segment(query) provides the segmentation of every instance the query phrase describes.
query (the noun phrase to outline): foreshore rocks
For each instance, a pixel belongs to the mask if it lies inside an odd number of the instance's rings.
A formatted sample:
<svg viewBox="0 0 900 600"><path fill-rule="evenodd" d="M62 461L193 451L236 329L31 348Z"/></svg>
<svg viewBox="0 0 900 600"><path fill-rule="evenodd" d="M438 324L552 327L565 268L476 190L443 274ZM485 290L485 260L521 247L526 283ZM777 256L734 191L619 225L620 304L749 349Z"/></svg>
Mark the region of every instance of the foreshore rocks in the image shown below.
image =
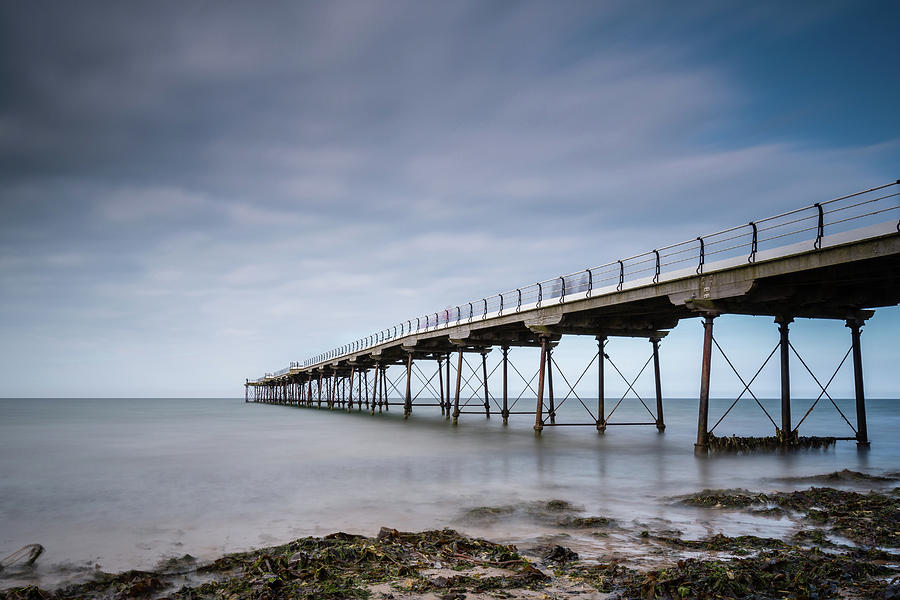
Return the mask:
<svg viewBox="0 0 900 600"><path fill-rule="evenodd" d="M799 518L803 527L786 540L746 535L731 537L719 534L698 540L682 539L677 532L648 532L641 540L657 549L669 549L673 558L662 567L637 569L625 559L600 561L581 560L573 549L555 544L527 556L515 547L470 537L450 529L409 533L383 526L375 538L340 532L320 538L306 537L283 545L227 555L201 566L190 556L168 561L155 571L129 571L113 575L101 574L89 582L50 591L31 586L0 591L0 600L46 600L160 598L185 600L364 599L380 600L513 598L527 600L543 598L704 599L753 599L798 598L802 600L896 598L900 595L900 542L897 527L900 522L900 488L865 494L828 488L813 488L794 492L705 491L679 500L691 506L750 511L773 506ZM562 527L609 528L609 520L601 517L573 517L576 508L559 500L527 506L537 517L551 519ZM476 510L477 518L495 518L510 511L485 507Z"/></svg>

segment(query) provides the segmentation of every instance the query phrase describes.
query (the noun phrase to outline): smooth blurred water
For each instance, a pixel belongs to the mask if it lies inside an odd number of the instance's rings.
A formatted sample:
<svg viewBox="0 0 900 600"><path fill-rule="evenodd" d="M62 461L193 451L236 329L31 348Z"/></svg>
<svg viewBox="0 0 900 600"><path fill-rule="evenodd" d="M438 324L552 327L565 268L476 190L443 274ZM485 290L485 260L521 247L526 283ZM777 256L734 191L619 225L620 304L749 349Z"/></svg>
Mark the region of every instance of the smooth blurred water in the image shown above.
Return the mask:
<svg viewBox="0 0 900 600"><path fill-rule="evenodd" d="M855 442L841 442L830 450L696 458L693 453L698 401L666 399L667 430L661 435L652 427L612 427L602 436L591 427L548 427L539 438L532 432L533 416L514 415L506 428L498 417L464 414L455 428L434 408L418 408L410 420L402 421L399 407L380 415L256 404L230 399L0 399L0 557L28 543L41 543L48 549L39 566L50 580L61 568L100 564L105 571L154 566L162 557L190 553L205 559L229 551L343 530L372 535L382 526L413 530L448 526L501 541L527 543L548 532L540 524L516 514L490 523L468 520L464 512L473 507L562 498L583 507L585 514L610 516L626 526L680 529L690 536L714 531L767 533L790 525L777 520L683 507L671 497L707 488L783 489L808 486L778 479L826 473L845 468L876 474L900 470L900 400L868 400L871 451L858 453ZM743 400L715 433L772 435L772 426L752 400ZM800 431L804 435L853 434L830 404L821 402ZM636 400L625 400L613 421L650 420ZM601 553L611 541L577 537L570 542L584 554ZM558 422L590 419L579 404L570 401L560 408ZM712 401L710 425L730 402ZM796 400L793 409L796 419L804 413L810 401ZM855 421L852 400L838 404ZM772 415L778 415L777 401L766 401Z"/></svg>

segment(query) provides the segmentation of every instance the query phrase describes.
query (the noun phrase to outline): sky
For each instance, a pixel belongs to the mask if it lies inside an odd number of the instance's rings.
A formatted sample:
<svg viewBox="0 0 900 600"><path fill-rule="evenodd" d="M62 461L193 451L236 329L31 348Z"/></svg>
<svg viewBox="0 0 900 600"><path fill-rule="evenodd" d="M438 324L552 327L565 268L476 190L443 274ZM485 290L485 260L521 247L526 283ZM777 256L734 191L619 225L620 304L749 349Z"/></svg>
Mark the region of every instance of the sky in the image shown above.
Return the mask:
<svg viewBox="0 0 900 600"><path fill-rule="evenodd" d="M386 2L0 2L0 397L238 397L243 381L424 313L900 178L900 43L897 2ZM880 310L863 334L868 395L900 398L896 374L900 317L897 307ZM694 320L681 323L661 347L666 395L697 397L701 328ZM717 325L724 344L751 375L778 337L770 318L725 317ZM844 323L802 323L795 326L795 340L819 371L832 370L850 343ZM565 339L559 357L573 371L590 356L592 340ZM644 359L646 342L616 341L617 356L635 373ZM712 395L740 392L735 380L716 370ZM760 393L778 394L777 372L759 382ZM813 381L796 377L796 394L817 392ZM840 380L837 395L851 395L849 380Z"/></svg>

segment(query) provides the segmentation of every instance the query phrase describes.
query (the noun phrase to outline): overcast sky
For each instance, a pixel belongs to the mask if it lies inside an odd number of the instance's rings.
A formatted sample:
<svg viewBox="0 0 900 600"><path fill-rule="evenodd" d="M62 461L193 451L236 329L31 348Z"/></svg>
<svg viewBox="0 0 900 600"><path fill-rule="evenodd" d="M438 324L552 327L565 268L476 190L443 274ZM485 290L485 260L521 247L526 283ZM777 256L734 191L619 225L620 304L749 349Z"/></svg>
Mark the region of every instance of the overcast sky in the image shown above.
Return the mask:
<svg viewBox="0 0 900 600"><path fill-rule="evenodd" d="M0 396L239 396L242 382L409 317L900 178L900 43L897 2L286 2L0 2ZM864 335L869 394L897 397L900 320L895 307L877 316ZM663 347L667 395L697 395L700 325L683 322ZM777 337L770 318L722 320L723 342L746 350L746 368L755 370ZM850 342L842 323L798 327L797 341L825 371L835 366ZM730 393L734 380L722 379L719 391ZM778 390L774 372L764 389ZM798 378L800 393L813 390Z"/></svg>

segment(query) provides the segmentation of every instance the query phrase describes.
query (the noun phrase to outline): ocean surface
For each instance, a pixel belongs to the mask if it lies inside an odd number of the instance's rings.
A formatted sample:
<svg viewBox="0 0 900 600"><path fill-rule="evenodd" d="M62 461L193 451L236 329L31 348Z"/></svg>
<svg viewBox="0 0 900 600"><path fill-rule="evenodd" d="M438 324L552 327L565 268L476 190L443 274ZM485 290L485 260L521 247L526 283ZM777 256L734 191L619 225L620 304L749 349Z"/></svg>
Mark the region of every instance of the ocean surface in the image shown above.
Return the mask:
<svg viewBox="0 0 900 600"><path fill-rule="evenodd" d="M162 559L187 553L206 560L226 552L285 542L297 537L343 531L374 535L382 525L409 531L447 527L498 541L527 545L565 534L567 545L587 557L601 555L628 538L630 529L677 530L690 538L717 532L783 536L794 524L786 520L684 506L675 497L708 488L793 489L810 486L799 478L847 469L876 475L900 471L900 400L867 400L871 450L859 452L855 442L841 441L828 450L694 457L697 399L666 399L667 430L660 435L653 426L611 427L601 436L591 427L548 427L539 438L532 433L533 416L513 415L505 428L498 417L464 414L455 428L435 408L419 408L404 422L400 406L378 415L248 403L234 399L0 399L0 558L31 542L47 548L30 580L49 586L99 567L107 571L154 567ZM613 518L627 532L613 539L562 533L515 508L550 499L569 500L585 514ZM772 435L772 425L752 401L742 400L715 433ZM800 429L803 435L853 435L828 400L818 406ZM635 400L625 400L614 421L648 420L643 407ZM559 422L590 419L578 403L568 402L559 412ZM470 511L482 506L507 506L501 518L479 519ZM16 584L22 573L0 573L0 588ZM711 401L710 425L731 401ZM797 399L792 408L797 420L811 401ZM854 423L853 401L837 402ZM778 415L777 401L765 401L773 415Z"/></svg>

